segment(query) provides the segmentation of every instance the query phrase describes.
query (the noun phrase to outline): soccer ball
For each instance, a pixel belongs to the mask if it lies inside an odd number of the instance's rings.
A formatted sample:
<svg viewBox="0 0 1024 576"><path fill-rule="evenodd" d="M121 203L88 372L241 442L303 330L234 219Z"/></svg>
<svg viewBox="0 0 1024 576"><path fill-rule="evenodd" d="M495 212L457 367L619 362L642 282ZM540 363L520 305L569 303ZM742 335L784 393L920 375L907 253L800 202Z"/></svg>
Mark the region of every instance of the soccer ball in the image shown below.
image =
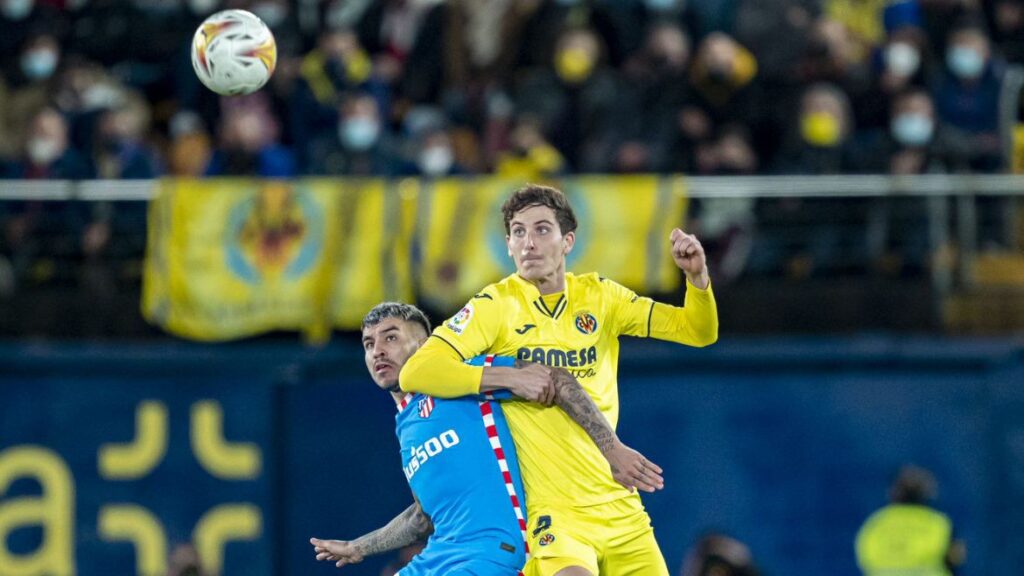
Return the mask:
<svg viewBox="0 0 1024 576"><path fill-rule="evenodd" d="M249 94L261 88L269 80L276 66L276 43L272 33L265 23L255 15L245 10L231 9L216 13L207 18L195 32L191 49L191 58L194 70L201 81L207 88L221 95Z"/></svg>

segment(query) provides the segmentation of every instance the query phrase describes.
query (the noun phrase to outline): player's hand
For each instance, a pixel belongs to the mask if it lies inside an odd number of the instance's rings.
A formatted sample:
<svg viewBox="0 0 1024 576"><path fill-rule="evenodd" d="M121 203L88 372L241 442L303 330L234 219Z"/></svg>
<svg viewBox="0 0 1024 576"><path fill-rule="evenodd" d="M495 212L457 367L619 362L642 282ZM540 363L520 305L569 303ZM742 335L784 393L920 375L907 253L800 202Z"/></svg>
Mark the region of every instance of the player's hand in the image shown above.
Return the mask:
<svg viewBox="0 0 1024 576"><path fill-rule="evenodd" d="M330 561L335 562L337 567L341 567L348 564L354 564L364 561L364 556L360 548L351 541L331 540L322 540L315 538L311 538L310 542L314 547L317 561Z"/></svg>
<svg viewBox="0 0 1024 576"><path fill-rule="evenodd" d="M533 363L522 363L521 367L516 369L508 388L515 396L547 406L553 406L557 392L555 385L555 379L550 368L541 364Z"/></svg>
<svg viewBox="0 0 1024 576"><path fill-rule="evenodd" d="M610 465L614 479L623 486L631 491L638 489L648 492L654 492L665 487L661 468L648 460L640 453L622 443L617 441L612 448L603 453Z"/></svg>
<svg viewBox="0 0 1024 576"><path fill-rule="evenodd" d="M671 252L676 265L685 272L690 282L699 288L704 289L709 285L709 278L706 266L706 255L703 247L697 238L693 235L687 234L678 228L674 228L670 234Z"/></svg>

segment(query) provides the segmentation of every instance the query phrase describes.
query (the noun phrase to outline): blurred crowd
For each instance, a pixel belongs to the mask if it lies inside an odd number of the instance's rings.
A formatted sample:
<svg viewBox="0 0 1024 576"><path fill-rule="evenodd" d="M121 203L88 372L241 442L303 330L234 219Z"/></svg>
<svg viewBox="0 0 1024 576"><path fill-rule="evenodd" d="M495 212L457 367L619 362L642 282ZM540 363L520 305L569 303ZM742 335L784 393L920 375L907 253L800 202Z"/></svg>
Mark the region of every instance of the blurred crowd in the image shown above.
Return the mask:
<svg viewBox="0 0 1024 576"><path fill-rule="evenodd" d="M1024 0L241 0L0 0L0 161L8 178L146 178L162 175L426 175L494 173L526 178L570 172L728 174L908 173L1006 170L1007 158L1000 119L1019 104L1002 90L1006 65L1024 60ZM278 40L279 64L270 86L252 96L221 98L200 86L189 58L190 38L203 18L222 8L249 8L270 26Z"/></svg>
<svg viewBox="0 0 1024 576"><path fill-rule="evenodd" d="M162 176L423 176L494 174L524 181L575 173L648 173L701 175L1004 172L1011 169L1011 135L1021 116L1021 101L1012 66L1024 63L1024 0L119 0L0 0L0 178L28 180L144 179ZM705 240L720 283L746 273L806 276L852 269L925 270L936 254L924 205L884 201L766 199L741 202L697 202L690 209L691 229ZM0 296L22 280L47 281L66 270L58 262L120 254L139 259L145 240L145 203L0 202ZM220 97L199 84L190 61L191 38L202 19L224 8L248 8L269 24L278 42L278 68L267 87L249 96ZM987 213L1004 214L1003 204L993 204Z"/></svg>

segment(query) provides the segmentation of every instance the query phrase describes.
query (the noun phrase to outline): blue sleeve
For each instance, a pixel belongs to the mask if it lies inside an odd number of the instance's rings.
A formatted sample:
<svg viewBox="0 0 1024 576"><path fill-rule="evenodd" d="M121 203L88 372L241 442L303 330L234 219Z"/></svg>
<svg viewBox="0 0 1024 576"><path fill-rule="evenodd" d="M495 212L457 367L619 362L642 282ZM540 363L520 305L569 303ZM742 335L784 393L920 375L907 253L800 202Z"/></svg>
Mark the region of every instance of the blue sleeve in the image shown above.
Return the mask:
<svg viewBox="0 0 1024 576"><path fill-rule="evenodd" d="M514 367L516 358L508 356L493 356L492 366L507 367ZM487 355L481 355L465 360L465 363L474 366L484 366Z"/></svg>
<svg viewBox="0 0 1024 576"><path fill-rule="evenodd" d="M493 356L491 366L508 367L514 367L516 358L508 356ZM517 399L509 390L496 390L487 394L494 400L506 400ZM474 366L483 366L488 355L481 355L465 360L465 363Z"/></svg>

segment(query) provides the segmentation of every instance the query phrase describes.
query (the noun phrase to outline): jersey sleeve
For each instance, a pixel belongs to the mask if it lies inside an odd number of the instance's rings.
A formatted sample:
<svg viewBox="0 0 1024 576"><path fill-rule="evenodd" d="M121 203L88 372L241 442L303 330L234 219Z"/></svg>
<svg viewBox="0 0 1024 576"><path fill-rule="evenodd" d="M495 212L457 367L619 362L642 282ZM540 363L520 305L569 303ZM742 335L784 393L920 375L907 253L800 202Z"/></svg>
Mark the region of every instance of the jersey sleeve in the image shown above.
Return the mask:
<svg viewBox="0 0 1024 576"><path fill-rule="evenodd" d="M501 322L501 308L497 300L498 296L490 289L477 294L458 312L435 328L432 335L447 343L465 360L481 354L491 348L499 333Z"/></svg>
<svg viewBox="0 0 1024 576"><path fill-rule="evenodd" d="M609 314L609 327L615 334L646 337L650 334L650 323L654 303L652 299L640 296L633 291L613 281L606 279L601 279L600 284L608 304Z"/></svg>
<svg viewBox="0 0 1024 576"><path fill-rule="evenodd" d="M399 383L403 391L420 393L443 398L452 398L478 394L483 371L482 363L475 366L464 361L488 349L496 337L500 324L499 311L493 295L487 292L483 292L473 297L460 311L436 328L425 344L407 361L400 374Z"/></svg>
<svg viewBox="0 0 1024 576"><path fill-rule="evenodd" d="M639 296L634 292L610 280L602 280L612 308L613 327L621 334L661 339L693 346L705 346L717 342L719 326L716 301L710 285L705 289L701 289L688 282L683 307L655 302L649 298Z"/></svg>

